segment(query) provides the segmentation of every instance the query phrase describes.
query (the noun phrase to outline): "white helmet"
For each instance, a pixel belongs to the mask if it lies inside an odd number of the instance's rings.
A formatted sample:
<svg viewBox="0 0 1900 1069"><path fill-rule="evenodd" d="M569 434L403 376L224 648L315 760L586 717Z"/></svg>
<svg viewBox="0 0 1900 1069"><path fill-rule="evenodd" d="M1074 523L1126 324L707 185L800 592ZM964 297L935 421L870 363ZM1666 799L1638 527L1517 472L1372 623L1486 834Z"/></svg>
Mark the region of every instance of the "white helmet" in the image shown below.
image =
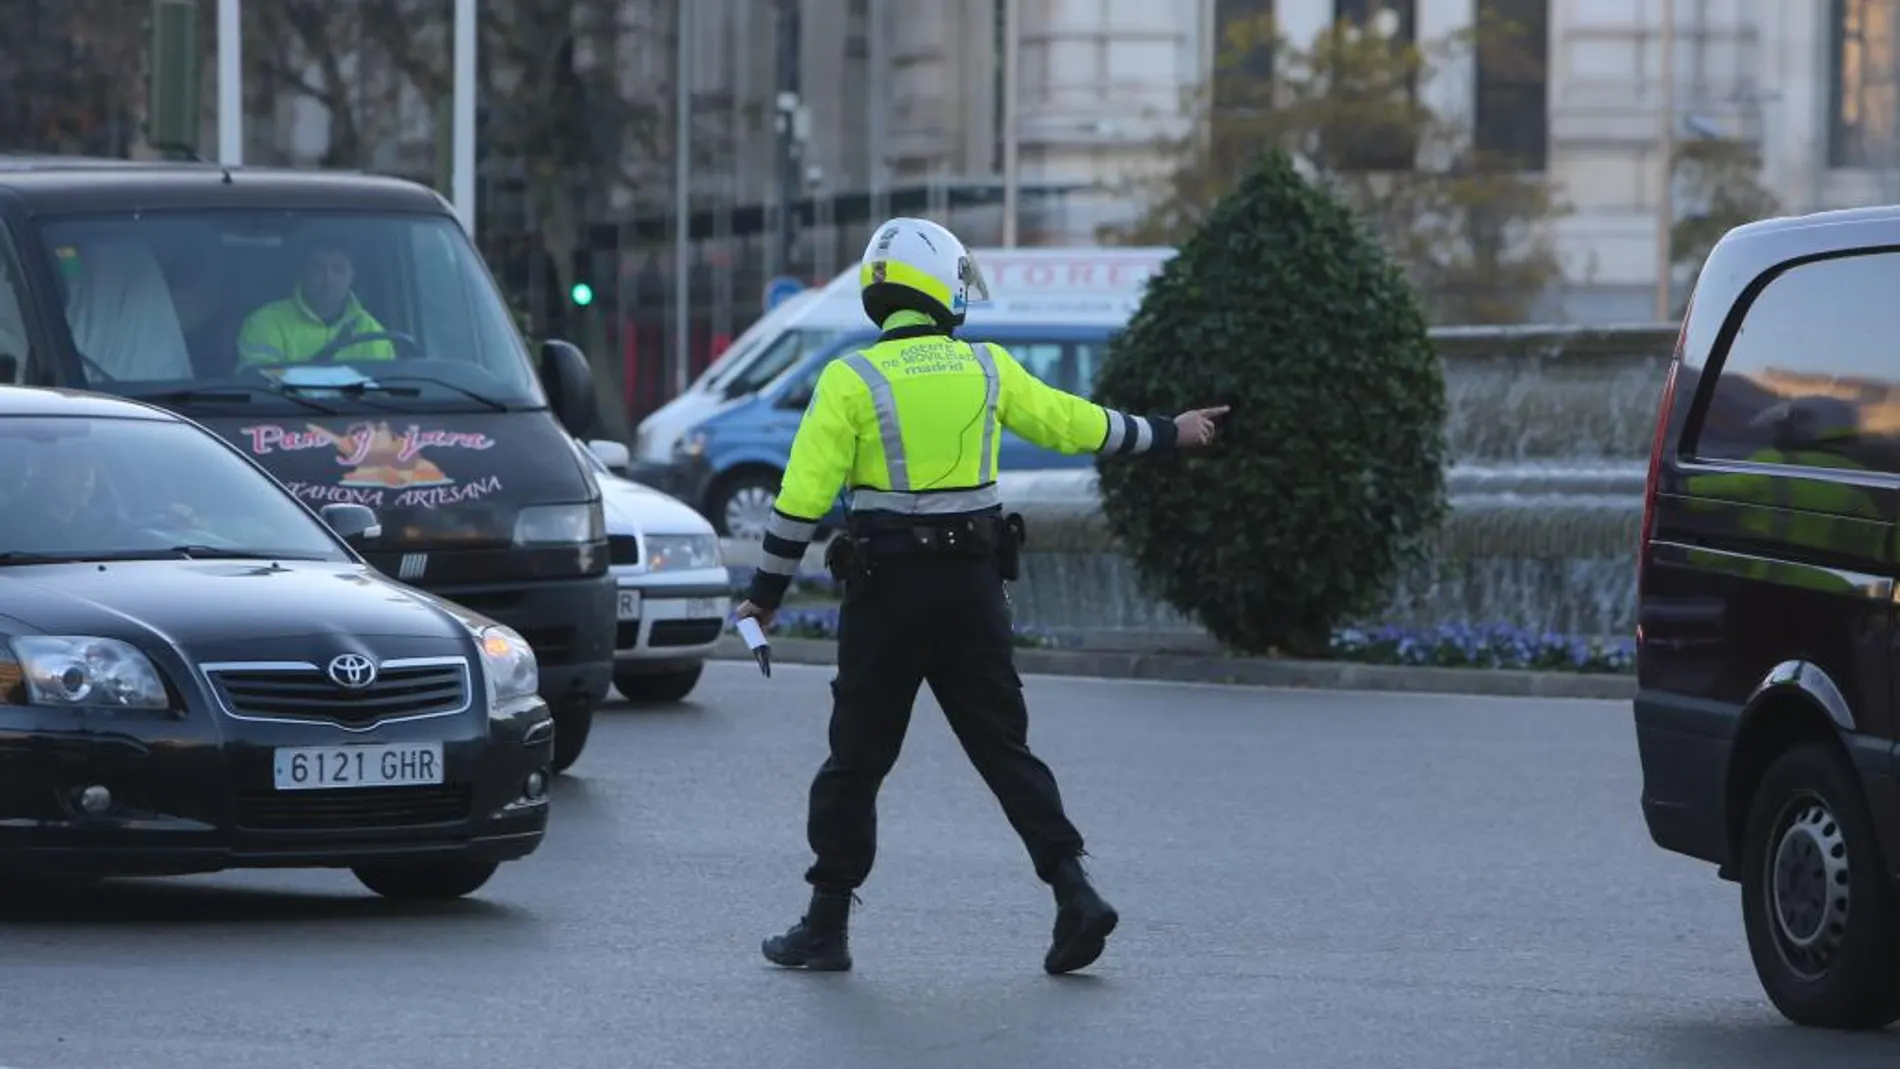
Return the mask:
<svg viewBox="0 0 1900 1069"><path fill-rule="evenodd" d="M902 217L889 220L876 230L863 255L860 270L861 299L866 314L878 325L898 310L910 310L928 314L947 330L963 326L970 301L988 301L990 294L980 270L965 245L945 227L927 220Z"/></svg>

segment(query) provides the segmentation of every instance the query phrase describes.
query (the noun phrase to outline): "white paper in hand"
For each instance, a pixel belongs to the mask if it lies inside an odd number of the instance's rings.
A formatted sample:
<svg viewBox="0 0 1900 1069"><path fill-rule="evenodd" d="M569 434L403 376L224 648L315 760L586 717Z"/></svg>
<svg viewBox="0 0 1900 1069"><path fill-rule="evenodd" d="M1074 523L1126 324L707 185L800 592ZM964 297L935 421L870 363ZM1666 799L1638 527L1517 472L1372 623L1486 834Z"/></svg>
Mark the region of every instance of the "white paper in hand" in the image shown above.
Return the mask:
<svg viewBox="0 0 1900 1069"><path fill-rule="evenodd" d="M771 674L771 658L769 642L757 620L750 617L738 620L737 629L739 634L753 653L759 665L763 675L769 678Z"/></svg>

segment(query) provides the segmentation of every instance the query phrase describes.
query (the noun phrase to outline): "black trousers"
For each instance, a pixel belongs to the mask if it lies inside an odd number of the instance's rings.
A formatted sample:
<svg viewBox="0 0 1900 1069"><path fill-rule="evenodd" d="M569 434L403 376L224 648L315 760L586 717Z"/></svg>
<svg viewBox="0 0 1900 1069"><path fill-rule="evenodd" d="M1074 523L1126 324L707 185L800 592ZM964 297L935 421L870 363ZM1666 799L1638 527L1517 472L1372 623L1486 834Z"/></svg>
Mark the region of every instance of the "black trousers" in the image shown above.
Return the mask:
<svg viewBox="0 0 1900 1069"><path fill-rule="evenodd" d="M1013 661L1014 643L1002 582L993 560L971 556L892 556L877 561L872 577L849 582L841 614L837 675L833 682L834 706L829 727L830 754L811 784L807 839L817 858L805 877L817 890L854 890L869 876L876 853L876 797L901 750L919 687L927 681L968 758L1001 804L1004 814L1022 840L1039 877L1047 883L1060 860L1081 854L1083 838L1066 816L1052 771L1027 747L1027 710Z"/></svg>

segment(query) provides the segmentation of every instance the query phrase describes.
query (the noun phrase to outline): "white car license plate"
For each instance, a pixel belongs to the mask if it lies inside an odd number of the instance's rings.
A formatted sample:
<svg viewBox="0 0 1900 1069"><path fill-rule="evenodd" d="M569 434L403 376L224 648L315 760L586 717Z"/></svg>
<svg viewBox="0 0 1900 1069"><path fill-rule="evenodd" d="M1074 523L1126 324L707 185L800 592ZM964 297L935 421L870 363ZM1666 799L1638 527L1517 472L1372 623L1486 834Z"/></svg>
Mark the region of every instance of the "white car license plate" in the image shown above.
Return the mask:
<svg viewBox="0 0 1900 1069"><path fill-rule="evenodd" d="M432 785L444 783L443 748L440 742L373 745L345 745L325 747L278 748L274 755L274 777L276 789L282 791L373 787Z"/></svg>
<svg viewBox="0 0 1900 1069"><path fill-rule="evenodd" d="M714 598L693 598L686 601L685 617L689 619L722 618L725 614L722 599Z"/></svg>
<svg viewBox="0 0 1900 1069"><path fill-rule="evenodd" d="M618 596L618 604L617 615L620 620L638 620L641 614L642 598L641 593L637 591L619 591Z"/></svg>

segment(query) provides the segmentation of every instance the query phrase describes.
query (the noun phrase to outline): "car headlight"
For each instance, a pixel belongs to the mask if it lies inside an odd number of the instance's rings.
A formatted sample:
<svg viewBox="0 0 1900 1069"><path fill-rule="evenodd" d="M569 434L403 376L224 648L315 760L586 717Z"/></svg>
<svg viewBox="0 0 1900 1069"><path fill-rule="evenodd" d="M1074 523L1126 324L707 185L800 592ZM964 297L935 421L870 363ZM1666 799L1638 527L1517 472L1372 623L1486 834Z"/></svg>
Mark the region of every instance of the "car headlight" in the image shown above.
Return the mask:
<svg viewBox="0 0 1900 1069"><path fill-rule="evenodd" d="M167 690L155 666L143 653L124 641L90 636L19 636L7 641L18 664L30 704L76 707L91 706L144 709L168 709L171 703Z"/></svg>
<svg viewBox="0 0 1900 1069"><path fill-rule="evenodd" d="M646 538L646 557L649 570L656 572L718 567L722 564L721 550L718 538L712 535L651 535Z"/></svg>
<svg viewBox="0 0 1900 1069"><path fill-rule="evenodd" d="M675 460L689 460L705 455L709 442L709 436L703 431L693 431L683 435L676 440L671 450Z"/></svg>
<svg viewBox="0 0 1900 1069"><path fill-rule="evenodd" d="M604 537L604 517L600 501L586 503L533 506L524 508L518 513L514 533L514 544L525 546L574 545L596 541Z"/></svg>
<svg viewBox="0 0 1900 1069"><path fill-rule="evenodd" d="M534 696L538 693L538 662L528 642L517 632L505 626L491 624L477 633L477 643L480 648L487 688L491 715L503 704Z"/></svg>

